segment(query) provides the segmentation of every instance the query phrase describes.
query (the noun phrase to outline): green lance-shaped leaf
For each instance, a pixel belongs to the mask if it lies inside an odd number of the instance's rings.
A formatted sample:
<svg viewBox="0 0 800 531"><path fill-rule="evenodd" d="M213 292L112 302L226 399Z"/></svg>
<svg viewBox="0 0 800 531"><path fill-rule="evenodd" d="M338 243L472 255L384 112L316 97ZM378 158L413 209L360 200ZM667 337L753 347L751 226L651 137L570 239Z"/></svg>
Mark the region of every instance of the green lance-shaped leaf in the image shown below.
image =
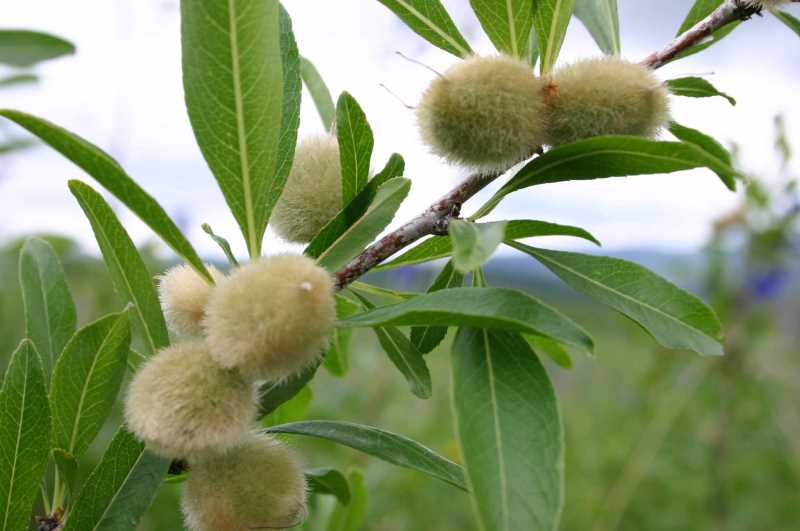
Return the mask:
<svg viewBox="0 0 800 531"><path fill-rule="evenodd" d="M591 351L593 347L592 339L582 328L565 316L531 296L520 291L506 288L477 288L462 287L441 290L420 296L405 302L377 308L341 321L337 325L356 327L436 325L441 326L463 326L492 329L503 329L549 337L564 343L580 347Z"/></svg>
<svg viewBox="0 0 800 531"><path fill-rule="evenodd" d="M601 50L607 55L618 55L621 51L619 20L617 0L575 0L574 14L586 27Z"/></svg>
<svg viewBox="0 0 800 531"><path fill-rule="evenodd" d="M41 62L72 54L75 52L75 46L70 42L64 39L50 34L28 30L0 30L0 64L26 68Z"/></svg>
<svg viewBox="0 0 800 531"><path fill-rule="evenodd" d="M479 224L455 219L450 221L448 228L449 237L453 247L453 263L456 269L462 273L467 273L476 269L486 263L503 240L505 235L507 222L503 221Z"/></svg>
<svg viewBox="0 0 800 531"><path fill-rule="evenodd" d="M710 162L707 156L690 143L659 141L630 136L606 136L590 138L555 148L527 164L486 203L472 218L484 217L508 194L531 186L566 181L637 175L668 173L702 167L709 167Z"/></svg>
<svg viewBox="0 0 800 531"><path fill-rule="evenodd" d="M416 326L411 328L410 338L412 343L422 354L426 354L434 350L441 342L445 337L447 333L447 327L439 326ZM464 275L454 268L452 261L449 261L433 281L427 292L428 293L439 291L443 289L459 287L463 286Z"/></svg>
<svg viewBox="0 0 800 531"><path fill-rule="evenodd" d="M258 392L259 417L263 417L270 414L278 409L282 405L291 400L299 394L314 377L319 366L319 364L307 368L297 375L277 383L271 382L262 384Z"/></svg>
<svg viewBox="0 0 800 531"><path fill-rule="evenodd" d="M725 185L731 190L736 190L736 185L735 177L740 174L732 167L732 157L728 150L722 146L719 142L710 136L695 129L684 126L675 122L671 122L669 129L674 136L685 143L693 145L705 155L708 157L708 167L717 174Z"/></svg>
<svg viewBox="0 0 800 531"><path fill-rule="evenodd" d="M107 316L86 326L77 332L67 345L55 368L50 394L50 403L53 414L53 445L77 459L81 457L98 433L111 410L118 393L126 369L131 337L127 311Z"/></svg>
<svg viewBox="0 0 800 531"><path fill-rule="evenodd" d="M365 478L363 472L358 469L352 469L348 475L348 481L349 487L352 493L351 500L347 505L337 504L331 513L326 531L360 531L364 529L367 513L368 492Z"/></svg>
<svg viewBox="0 0 800 531"><path fill-rule="evenodd" d="M373 134L364 112L354 98L348 92L343 92L339 98L336 109L336 130L340 154L342 187L342 204L349 204L365 187L369 179L369 171L374 142Z"/></svg>
<svg viewBox="0 0 800 531"><path fill-rule="evenodd" d="M796 17L785 11L778 10L774 10L773 14L790 29L800 36L800 20Z"/></svg>
<svg viewBox="0 0 800 531"><path fill-rule="evenodd" d="M411 29L432 44L459 57L464 58L472 54L470 46L461 34L440 0L378 0L384 5L394 12Z"/></svg>
<svg viewBox="0 0 800 531"><path fill-rule="evenodd" d="M338 328L334 331L330 346L323 359L323 366L332 374L340 378L345 376L349 369L349 355L352 330ZM361 306L357 303L347 298L340 295L336 295L336 313L337 319L343 319L361 312Z"/></svg>
<svg viewBox="0 0 800 531"><path fill-rule="evenodd" d="M703 78L690 76L668 80L665 84L671 93L678 96L698 98L714 97L717 96L725 98L730 104L735 106L737 102L734 98L727 94L719 91L709 82Z"/></svg>
<svg viewBox="0 0 800 531"><path fill-rule="evenodd" d="M381 233L392 220L409 191L411 182L406 178L397 177L387 181L379 187L374 199L363 216L356 221L318 256L318 263L330 271L335 271L344 266L357 255Z"/></svg>
<svg viewBox="0 0 800 531"><path fill-rule="evenodd" d="M399 466L419 471L464 490L467 490L462 468L458 465L417 442L400 435L373 427L347 422L317 420L299 422L273 426L264 430L269 433L299 434L328 440L360 451Z"/></svg>
<svg viewBox="0 0 800 531"><path fill-rule="evenodd" d="M540 0L534 4L533 25L535 29L540 60L540 70L542 74L549 73L555 65L563 43L569 23L572 17L575 0Z"/></svg>
<svg viewBox="0 0 800 531"><path fill-rule="evenodd" d="M501 331L461 328L458 333L452 349L453 399L457 433L463 455L471 493L481 526L486 531L553 530L557 528L563 500L563 437L559 412L553 387L541 363L528 345L518 334Z"/></svg>
<svg viewBox="0 0 800 531"><path fill-rule="evenodd" d="M169 460L156 456L145 449L144 444L138 441L134 435L120 427L115 435L101 461L88 477L68 515L64 531L128 531L136 528L136 524L149 507L169 467Z"/></svg>
<svg viewBox="0 0 800 531"><path fill-rule="evenodd" d="M277 0L228 0L217 2L198 0L181 0L183 75L187 108L197 142L221 189L231 211L240 227L251 256L259 256L263 236L272 208L280 196L289 168L295 146L297 131L296 115L298 111L301 86L299 82L299 59L288 19Z"/></svg>
<svg viewBox="0 0 800 531"><path fill-rule="evenodd" d="M9 110L0 110L0 115L13 121L35 135L82 169L123 203L157 234L160 238L200 274L213 282L201 259L181 231L155 199L142 189L123 169L116 161L97 147L80 137L58 126L40 118L17 111Z"/></svg>
<svg viewBox="0 0 800 531"><path fill-rule="evenodd" d="M328 222L312 240L305 250L305 254L313 258L317 258L326 250L356 222L361 218L371 205L380 187L389 180L403 175L405 163L401 155L395 153L390 158L383 170L372 178L364 188L332 219Z"/></svg>
<svg viewBox="0 0 800 531"><path fill-rule="evenodd" d="M518 239L542 236L568 236L581 238L596 244L600 245L597 239L582 228L534 220L514 220L506 222L505 239ZM436 236L429 238L393 260L377 267L373 271L386 270L402 266L413 265L451 256L453 252L452 240L448 237L442 236Z"/></svg>
<svg viewBox="0 0 800 531"><path fill-rule="evenodd" d="M430 372L422 355L405 335L402 331L394 327L388 326L386 327L373 327L373 331L378 338L380 344L390 360L406 379L413 394L419 398L426 399L432 395L432 382ZM353 292L366 309L372 310L376 307L367 299L356 292Z"/></svg>
<svg viewBox="0 0 800 531"><path fill-rule="evenodd" d="M704 19L723 3L724 0L696 0L680 27L676 35L680 35L692 28L697 23ZM715 44L725 37L738 27L741 22L737 21L728 24L716 30L707 38L679 53L674 59L677 59L697 53Z"/></svg>
<svg viewBox="0 0 800 531"><path fill-rule="evenodd" d="M169 344L169 336L159 301L151 275L128 234L106 201L89 186L79 181L70 181L69 186L91 224L106 265L110 273L116 290L124 301L133 305L132 311L143 338L143 348L147 356L152 355Z"/></svg>
<svg viewBox="0 0 800 531"><path fill-rule="evenodd" d="M532 256L574 289L591 297L619 311L639 324L659 343L667 348L688 349L703 355L723 355L721 325L713 311L698 298L676 286L640 265L620 259L576 253L535 248L516 242L508 242L511 246Z"/></svg>
<svg viewBox="0 0 800 531"><path fill-rule="evenodd" d="M342 472L335 469L326 467L327 468L319 468L309 469L305 471L305 475L310 492L320 494L329 494L335 496L342 505L350 504L351 494L347 479Z"/></svg>
<svg viewBox="0 0 800 531"><path fill-rule="evenodd" d="M307 384L297 394L287 401L274 411L262 419L262 425L267 426L303 420L307 413L313 399L313 393Z"/></svg>
<svg viewBox="0 0 800 531"><path fill-rule="evenodd" d="M535 352L547 355L554 363L563 368L568 369L572 367L572 360L570 354L563 345L551 339L540 336L530 335L524 335L526 340Z"/></svg>
<svg viewBox="0 0 800 531"><path fill-rule="evenodd" d="M529 0L470 0L471 5L485 32L495 46L497 50L515 57L526 58L530 51L529 42L533 20L533 7L535 3Z"/></svg>
<svg viewBox="0 0 800 531"><path fill-rule="evenodd" d="M391 300L395 302L407 300L414 298L420 294L417 292L412 292L398 291L366 283L362 281L355 281L348 286L348 289L364 293Z"/></svg>
<svg viewBox="0 0 800 531"><path fill-rule="evenodd" d="M53 368L64 347L76 329L76 308L67 284L63 269L52 247L44 240L34 238L26 241L20 253L19 266L19 275L25 315L26 335L34 344L41 357L46 382L48 381Z"/></svg>
<svg viewBox="0 0 800 531"><path fill-rule="evenodd" d="M35 83L39 81L39 77L37 75L29 73L22 73L20 74L14 74L6 76L0 78L0 87L7 87Z"/></svg>
<svg viewBox="0 0 800 531"><path fill-rule="evenodd" d="M313 100L323 125L326 131L330 131L336 118L336 109L330 92L322 77L312 62L305 57L301 57L300 69L302 80L309 92Z"/></svg>
<svg viewBox="0 0 800 531"><path fill-rule="evenodd" d="M0 485L0 531L16 531L27 529L31 522L31 513L47 463L50 449L51 417L48 404L46 386L41 362L34 344L26 338L12 355L0 391Z"/></svg>

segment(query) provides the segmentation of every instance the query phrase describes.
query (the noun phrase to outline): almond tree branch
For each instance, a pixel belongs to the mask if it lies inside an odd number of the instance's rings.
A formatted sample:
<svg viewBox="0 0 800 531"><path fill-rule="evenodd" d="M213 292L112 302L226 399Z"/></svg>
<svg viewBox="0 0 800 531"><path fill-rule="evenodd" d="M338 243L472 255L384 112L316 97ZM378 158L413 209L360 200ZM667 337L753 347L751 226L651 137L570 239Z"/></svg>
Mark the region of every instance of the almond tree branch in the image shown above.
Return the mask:
<svg viewBox="0 0 800 531"><path fill-rule="evenodd" d="M414 242L428 235L447 234L447 227L449 220L459 215L462 204L504 173L478 173L472 175L415 218L382 238L367 248L347 265L335 274L337 289L342 289L377 265ZM733 22L747 19L761 11L759 7L744 4L741 0L724 0L726 1L704 19L669 43L662 49L653 53L640 63L649 68L656 69L664 65L682 51L701 41L718 29Z"/></svg>

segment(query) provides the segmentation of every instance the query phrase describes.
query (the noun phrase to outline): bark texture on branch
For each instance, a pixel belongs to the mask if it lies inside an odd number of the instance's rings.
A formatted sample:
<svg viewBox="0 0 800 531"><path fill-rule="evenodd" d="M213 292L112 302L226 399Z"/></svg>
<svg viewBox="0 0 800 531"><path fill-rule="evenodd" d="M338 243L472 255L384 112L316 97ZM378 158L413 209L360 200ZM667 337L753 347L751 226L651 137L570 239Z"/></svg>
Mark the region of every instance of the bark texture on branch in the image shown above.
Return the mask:
<svg viewBox="0 0 800 531"><path fill-rule="evenodd" d="M474 174L432 205L421 214L368 247L335 275L337 289L342 289L380 263L417 240L429 235L446 234L449 220L459 215L462 204L500 176L505 172L493 174ZM640 64L649 68L656 69L664 65L683 51L709 37L713 32L730 23L741 20L745 20L760 12L760 8L747 5L739 0L724 0L726 1L704 19L669 43L662 49L645 58Z"/></svg>

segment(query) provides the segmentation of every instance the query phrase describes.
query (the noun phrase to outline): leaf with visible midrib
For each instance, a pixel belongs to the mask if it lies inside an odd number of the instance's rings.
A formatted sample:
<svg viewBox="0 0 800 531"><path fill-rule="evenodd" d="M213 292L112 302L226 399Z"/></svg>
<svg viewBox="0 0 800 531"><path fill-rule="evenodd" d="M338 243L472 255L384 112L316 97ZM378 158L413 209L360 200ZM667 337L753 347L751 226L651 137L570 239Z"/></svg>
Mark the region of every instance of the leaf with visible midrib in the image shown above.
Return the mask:
<svg viewBox="0 0 800 531"><path fill-rule="evenodd" d="M67 345L55 368L50 395L50 402L53 413L53 446L64 450L75 459L81 457L101 428L114 403L127 366L127 357L130 346L130 333L127 311L107 316L79 330Z"/></svg>
<svg viewBox="0 0 800 531"><path fill-rule="evenodd" d="M263 430L268 433L298 434L325 439L356 449L395 465L419 471L450 484L463 490L467 490L462 468L456 464L415 441L403 436L377 428L348 422L316 420L298 422L273 426Z"/></svg>
<svg viewBox="0 0 800 531"><path fill-rule="evenodd" d="M7 110L0 110L0 115L13 121L35 135L82 169L124 204L146 224L170 247L200 274L213 282L201 259L181 231L155 199L140 187L123 169L116 161L97 147L80 137L58 126L40 118L17 111Z"/></svg>
<svg viewBox="0 0 800 531"><path fill-rule="evenodd" d="M47 398L44 375L38 353L30 340L24 339L12 355L0 392L0 486L0 531L18 531L29 527L32 509L47 462L50 448L51 418Z"/></svg>
<svg viewBox="0 0 800 531"><path fill-rule="evenodd" d="M533 25L535 29L540 59L540 70L542 74L549 73L554 67L562 46L573 11L575 0L540 0L534 5Z"/></svg>
<svg viewBox="0 0 800 531"><path fill-rule="evenodd" d="M470 0L471 5L485 32L498 50L515 57L524 58L528 56L530 52L531 29L533 24L533 2L529 0Z"/></svg>
<svg viewBox="0 0 800 531"><path fill-rule="evenodd" d="M639 324L660 344L669 348L692 350L703 355L723 355L721 325L713 311L698 298L674 285L640 265L620 259L536 248L516 242L507 242L511 246L532 256L574 289L592 297L624 314Z"/></svg>
<svg viewBox="0 0 800 531"><path fill-rule="evenodd" d="M473 500L483 529L489 531L552 530L557 527L563 499L563 439L560 416L553 387L541 363L525 341L518 334L501 331L461 328L457 334L452 350L453 401L458 435Z"/></svg>
<svg viewBox="0 0 800 531"><path fill-rule="evenodd" d="M115 435L101 461L88 477L68 515L64 531L129 531L135 528L138 521L150 506L169 467L170 461L152 454L129 432L121 427Z"/></svg>
<svg viewBox="0 0 800 531"><path fill-rule="evenodd" d="M336 130L340 155L342 188L342 204L349 204L365 187L369 179L369 169L374 143L373 134L364 112L354 98L348 92L343 92L339 98L336 110Z"/></svg>
<svg viewBox="0 0 800 531"><path fill-rule="evenodd" d="M380 307L338 322L337 326L360 327L437 325L442 326L468 326L482 328L503 329L551 337L561 342L577 346L591 351L593 347L592 339L581 327L565 316L524 292L506 288L475 288L463 287L445 289L422 295L405 302Z"/></svg>
<svg viewBox="0 0 800 531"><path fill-rule="evenodd" d="M674 136L685 143L694 145L704 154L708 157L708 167L717 174L725 185L730 190L735 191L736 187L736 183L735 179L738 173L732 166L732 155L715 139L698 130L684 126L675 122L671 122L669 130Z"/></svg>
<svg viewBox="0 0 800 531"><path fill-rule="evenodd" d="M619 54L621 51L618 8L617 0L576 0L574 11L575 15L586 27L601 50L606 54L610 55Z"/></svg>
<svg viewBox="0 0 800 531"><path fill-rule="evenodd" d="M434 45L461 58L471 55L472 51L470 47L439 0L378 0L384 5L394 12L408 27Z"/></svg>
<svg viewBox="0 0 800 531"><path fill-rule="evenodd" d="M64 39L50 34L28 30L0 30L0 64L4 64L17 67L31 67L40 62L75 53L75 46L70 42Z"/></svg>
<svg viewBox="0 0 800 531"><path fill-rule="evenodd" d="M503 221L486 223L475 223L457 219L449 221L448 232L453 248L453 265L462 273L467 273L476 269L486 263L503 240L506 230L507 222Z"/></svg>
<svg viewBox="0 0 800 531"><path fill-rule="evenodd" d="M445 337L447 333L447 327L435 326L418 326L411 329L410 338L411 342L422 354L426 354L434 350L441 342ZM426 293L430 293L444 289L458 287L462 287L464 276L453 267L452 261L449 261L433 281Z"/></svg>
<svg viewBox="0 0 800 531"><path fill-rule="evenodd" d="M730 104L735 106L737 102L734 98L724 93L719 91L709 82L703 78L690 76L668 80L665 83L670 92L675 95L689 97L700 98L718 96L725 98Z"/></svg>
<svg viewBox="0 0 800 531"><path fill-rule="evenodd" d="M276 175L286 151L293 153L297 126L293 124L294 105L286 107L287 100L299 104L299 57L293 49L293 39L283 39L281 24L281 8L278 0L228 0L216 2L201 0L181 0L183 76L187 110L199 146L221 189L228 205L240 227L251 256L260 255L263 235L273 206L277 202L285 182L285 175ZM297 79L286 79L290 71Z"/></svg>
<svg viewBox="0 0 800 531"><path fill-rule="evenodd" d="M63 269L52 247L44 240L33 238L26 241L20 253L19 266L19 273L26 324L26 336L32 340L41 357L45 378L48 382L53 368L64 347L76 329L76 312L75 305L65 278Z"/></svg>
<svg viewBox="0 0 800 531"><path fill-rule="evenodd" d="M660 141L632 136L602 136L587 139L554 148L527 164L486 203L472 218L478 219L492 211L506 195L524 188L537 185L573 180L583 180L623 176L667 173L709 166L708 157L688 143Z"/></svg>
<svg viewBox="0 0 800 531"><path fill-rule="evenodd" d="M133 312L144 339L143 344L146 354L151 355L169 344L169 336L159 301L151 275L129 236L111 208L100 195L89 186L79 181L70 181L69 186L70 190L77 200L90 222L105 263L112 277L115 289L124 300L133 304Z"/></svg>

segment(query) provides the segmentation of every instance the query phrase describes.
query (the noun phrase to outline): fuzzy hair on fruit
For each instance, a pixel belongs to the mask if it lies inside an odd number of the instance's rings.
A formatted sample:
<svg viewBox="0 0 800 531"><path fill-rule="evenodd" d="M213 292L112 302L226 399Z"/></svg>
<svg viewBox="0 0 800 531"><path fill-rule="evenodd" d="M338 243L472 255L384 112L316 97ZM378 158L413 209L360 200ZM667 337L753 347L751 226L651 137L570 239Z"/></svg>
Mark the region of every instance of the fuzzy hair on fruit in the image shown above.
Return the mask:
<svg viewBox="0 0 800 531"><path fill-rule="evenodd" d="M128 428L154 452L168 458L188 458L199 453L222 450L237 444L248 431L257 413L253 387L234 370L222 369L212 360L207 346L201 341L195 340L176 344L161 351L145 363L134 376L127 393L125 403L125 418Z"/></svg>
<svg viewBox="0 0 800 531"><path fill-rule="evenodd" d="M545 129L545 107L542 95L543 81L534 75L531 66L523 61L502 55L494 56L473 56L457 64L435 79L426 90L417 109L417 116L422 138L432 151L450 162L483 171L502 170L531 156L544 141Z"/></svg>
<svg viewBox="0 0 800 531"><path fill-rule="evenodd" d="M260 258L238 269L219 283L211 295L203 323L208 344L215 360L221 367L239 370L244 377L252 381L266 380L281 381L318 362L328 345L335 321L335 306L333 277L311 259L302 255L284 254Z"/></svg>
<svg viewBox="0 0 800 531"><path fill-rule="evenodd" d="M556 70L551 76L544 92L549 110L547 144L560 145L591 137L605 135L626 135L654 137L669 120L669 103L667 90L649 69L637 64L614 57L603 57L579 61Z"/></svg>
<svg viewBox="0 0 800 531"><path fill-rule="evenodd" d="M330 135L309 137L298 144L293 165L282 194L271 215L270 223L277 235L290 242L307 243L342 209L342 191L340 158L337 138Z"/></svg>
<svg viewBox="0 0 800 531"><path fill-rule="evenodd" d="M301 523L306 514L306 486L303 472L300 462L292 450L279 441L267 435L251 434L245 438L241 445L222 454L212 455L205 459L190 462L191 472L183 487L182 507L189 531L249 531L255 529L288 529Z"/></svg>
<svg viewBox="0 0 800 531"><path fill-rule="evenodd" d="M171 268L158 278L158 288L161 304L168 327L174 334L184 337L198 337L202 332L201 322L204 314L207 301L213 287L191 267L185 264L181 264ZM223 277L222 273L211 265L205 265L216 282Z"/></svg>

